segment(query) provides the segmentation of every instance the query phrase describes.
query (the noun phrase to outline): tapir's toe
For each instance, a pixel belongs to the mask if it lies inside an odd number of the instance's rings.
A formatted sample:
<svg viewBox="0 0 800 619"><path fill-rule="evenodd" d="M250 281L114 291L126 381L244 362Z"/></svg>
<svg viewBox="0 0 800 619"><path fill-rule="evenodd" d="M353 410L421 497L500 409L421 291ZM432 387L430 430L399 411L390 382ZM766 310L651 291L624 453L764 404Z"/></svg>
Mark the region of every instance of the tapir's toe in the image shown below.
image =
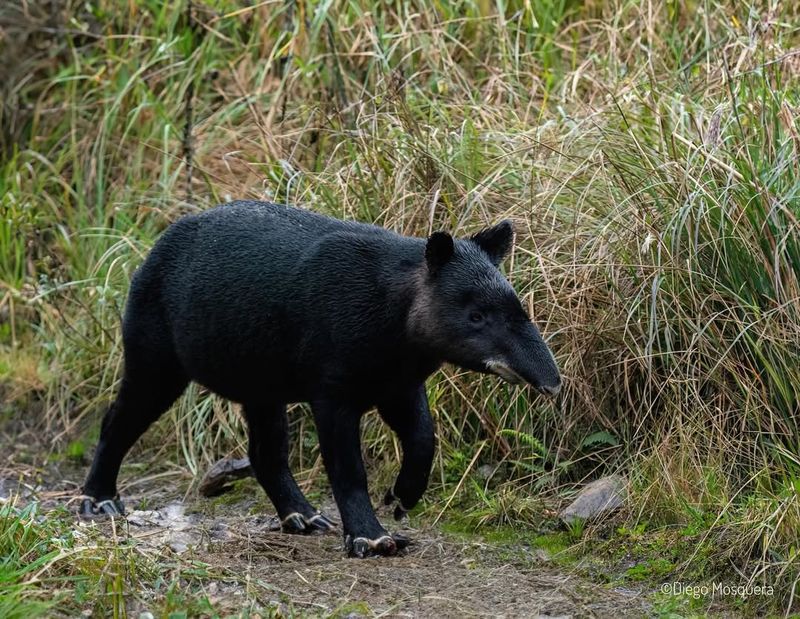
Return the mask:
<svg viewBox="0 0 800 619"><path fill-rule="evenodd" d="M87 519L101 519L109 517L123 517L125 512L124 506L118 495L110 499L98 500L93 497L84 497L79 507L79 517Z"/></svg>
<svg viewBox="0 0 800 619"><path fill-rule="evenodd" d="M307 528L306 520L302 514L295 512L284 518L281 522L281 529L283 533L300 534L305 533Z"/></svg>
<svg viewBox="0 0 800 619"><path fill-rule="evenodd" d="M396 555L398 551L409 545L410 539L400 534L387 535L389 534L373 539L362 537L353 537L349 535L345 537L345 549L350 557L363 558L377 556L391 556Z"/></svg>
<svg viewBox="0 0 800 619"><path fill-rule="evenodd" d="M402 534L398 533L394 533L392 536L394 540L398 550L401 550L407 547L411 542L410 538Z"/></svg>
<svg viewBox="0 0 800 619"><path fill-rule="evenodd" d="M337 524L322 514L316 514L307 520L308 527L315 531L325 532L335 530Z"/></svg>
<svg viewBox="0 0 800 619"><path fill-rule="evenodd" d="M281 531L285 533L296 534L308 534L317 532L322 533L336 529L336 523L320 513L315 514L309 517L297 512L293 512L281 521Z"/></svg>

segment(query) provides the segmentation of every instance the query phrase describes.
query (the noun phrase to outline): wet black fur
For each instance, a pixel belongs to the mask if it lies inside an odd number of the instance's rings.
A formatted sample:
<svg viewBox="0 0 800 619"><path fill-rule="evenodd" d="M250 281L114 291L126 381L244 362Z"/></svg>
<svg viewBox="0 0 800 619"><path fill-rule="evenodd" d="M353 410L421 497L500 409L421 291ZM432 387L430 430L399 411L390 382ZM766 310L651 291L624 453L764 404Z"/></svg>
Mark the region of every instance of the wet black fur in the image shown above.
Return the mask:
<svg viewBox="0 0 800 619"><path fill-rule="evenodd" d="M407 510L416 504L426 488L434 451L434 433L424 388L425 379L446 360L485 373L487 359L501 357L524 379L538 387L557 387L560 379L551 355L497 266L512 246L513 232L507 221L463 241L438 232L429 239L404 237L375 226L332 219L304 210L261 202L236 202L180 219L165 232L133 279L123 323L125 372L117 398L103 420L101 436L84 491L98 502L115 496L119 466L127 450L194 380L227 399L242 403L249 430L249 454L258 479L283 519L296 511L308 519L316 513L296 485L288 466L286 404L301 401L311 403L325 463L347 536L376 539L385 534L370 503L360 450L359 419L374 405L400 438L405 456L393 493Z"/></svg>

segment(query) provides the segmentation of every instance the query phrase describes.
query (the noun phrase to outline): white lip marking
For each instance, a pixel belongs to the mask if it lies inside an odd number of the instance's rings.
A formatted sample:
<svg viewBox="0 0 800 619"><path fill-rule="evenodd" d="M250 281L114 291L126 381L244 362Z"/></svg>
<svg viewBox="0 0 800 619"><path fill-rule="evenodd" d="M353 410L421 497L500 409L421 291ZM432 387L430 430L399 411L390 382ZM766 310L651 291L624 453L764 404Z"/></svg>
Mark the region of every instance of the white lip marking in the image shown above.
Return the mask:
<svg viewBox="0 0 800 619"><path fill-rule="evenodd" d="M541 387L540 391L548 395L553 396L557 396L561 389L561 385L559 385L554 387L546 386Z"/></svg>
<svg viewBox="0 0 800 619"><path fill-rule="evenodd" d="M522 377L507 365L504 361L497 359L490 359L484 362L487 367L491 371L502 378L504 380L512 384L522 384L526 382Z"/></svg>

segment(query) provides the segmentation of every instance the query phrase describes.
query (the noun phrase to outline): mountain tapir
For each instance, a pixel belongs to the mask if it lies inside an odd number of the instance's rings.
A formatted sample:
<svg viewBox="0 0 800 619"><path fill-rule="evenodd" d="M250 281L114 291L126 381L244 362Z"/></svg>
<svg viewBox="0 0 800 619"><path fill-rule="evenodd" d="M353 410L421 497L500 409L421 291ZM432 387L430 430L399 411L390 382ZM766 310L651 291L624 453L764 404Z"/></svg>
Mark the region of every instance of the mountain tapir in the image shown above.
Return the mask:
<svg viewBox="0 0 800 619"><path fill-rule="evenodd" d="M304 533L334 529L337 525L310 505L297 485L289 468L286 405L295 402L310 402L318 432L320 449L341 517L345 549L351 556L392 555L409 542L403 535L390 535L378 521L369 497L360 446L359 421L372 406L399 436L404 456L396 481L385 497L398 518L417 503L426 489L434 455L434 430L425 391L425 380L445 361L476 372L493 373L512 383L528 383L544 394L557 394L561 381L555 359L498 266L512 247L514 229L507 220L463 240L438 231L426 239L402 236L374 225L341 221L302 209L264 202L237 201L179 219L165 231L133 278L122 325L124 373L116 400L106 414L79 511L85 516L122 514L123 508L115 487L122 458L140 436L195 381L223 397L242 404L249 434L249 455L254 472L275 507L285 532Z"/></svg>

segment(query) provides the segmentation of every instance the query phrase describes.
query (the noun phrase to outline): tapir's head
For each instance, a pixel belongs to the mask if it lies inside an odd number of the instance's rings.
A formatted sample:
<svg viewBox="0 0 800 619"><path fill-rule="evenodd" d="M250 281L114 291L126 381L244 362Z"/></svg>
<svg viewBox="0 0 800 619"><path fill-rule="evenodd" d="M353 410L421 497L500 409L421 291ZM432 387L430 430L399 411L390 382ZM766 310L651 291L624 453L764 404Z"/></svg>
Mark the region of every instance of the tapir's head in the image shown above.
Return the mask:
<svg viewBox="0 0 800 619"><path fill-rule="evenodd" d="M416 297L409 316L409 327L412 333L442 359L470 370L495 374L512 383L527 383L543 393L553 395L559 392L561 383L560 374L552 354L535 325L531 321L514 290L497 268L511 249L514 229L508 220L497 225L484 230L470 238L454 240L449 234L436 232L427 240L423 265Z"/></svg>

